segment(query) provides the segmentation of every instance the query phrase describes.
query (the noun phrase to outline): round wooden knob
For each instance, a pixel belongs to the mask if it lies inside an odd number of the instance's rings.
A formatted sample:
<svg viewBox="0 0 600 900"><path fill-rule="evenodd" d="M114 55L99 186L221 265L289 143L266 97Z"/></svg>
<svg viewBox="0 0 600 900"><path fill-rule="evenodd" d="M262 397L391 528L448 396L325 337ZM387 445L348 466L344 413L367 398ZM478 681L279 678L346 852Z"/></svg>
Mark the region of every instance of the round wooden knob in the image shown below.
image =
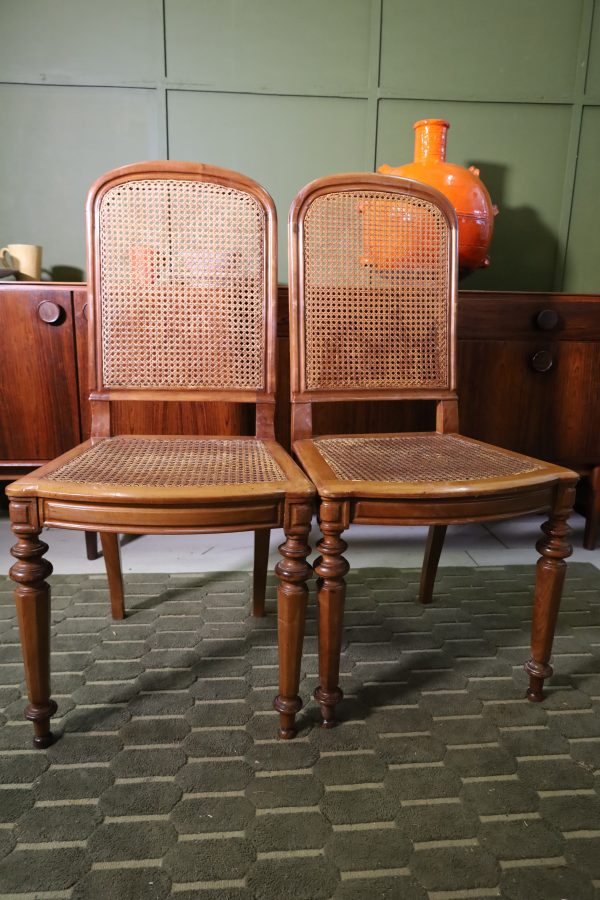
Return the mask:
<svg viewBox="0 0 600 900"><path fill-rule="evenodd" d="M557 311L553 309L542 309L537 315L535 321L536 324L539 329L544 331L551 330L557 327L559 321L559 317Z"/></svg>
<svg viewBox="0 0 600 900"><path fill-rule="evenodd" d="M544 373L550 371L554 364L554 357L550 350L539 350L530 358L531 365L534 370L540 373Z"/></svg>
<svg viewBox="0 0 600 900"><path fill-rule="evenodd" d="M63 311L61 306L51 301L44 301L38 305L38 314L41 320L49 324L56 324L60 321Z"/></svg>

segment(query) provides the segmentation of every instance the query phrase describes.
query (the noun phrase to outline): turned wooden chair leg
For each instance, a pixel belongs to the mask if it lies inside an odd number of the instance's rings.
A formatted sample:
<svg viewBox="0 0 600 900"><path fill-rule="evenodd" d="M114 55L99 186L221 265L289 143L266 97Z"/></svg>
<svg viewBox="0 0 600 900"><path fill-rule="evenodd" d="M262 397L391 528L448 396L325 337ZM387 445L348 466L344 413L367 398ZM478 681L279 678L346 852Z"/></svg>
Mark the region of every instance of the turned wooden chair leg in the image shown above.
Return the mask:
<svg viewBox="0 0 600 900"><path fill-rule="evenodd" d="M269 551L270 533L270 529L262 529L254 531L254 559L253 582L253 616L260 617L265 616L265 599Z"/></svg>
<svg viewBox="0 0 600 900"><path fill-rule="evenodd" d="M107 574L111 606L111 611L113 619L121 619L125 618L124 594L119 539L119 534L110 532L101 532L100 536Z"/></svg>
<svg viewBox="0 0 600 900"><path fill-rule="evenodd" d="M349 564L342 555L348 544L340 537L344 527L342 523L341 504L325 500L320 505L319 522L323 536L317 547L321 555L316 561L314 567L318 577L317 588L319 640L319 671L320 683L314 693L314 698L321 705L322 727L329 728L336 726L335 706L343 700L343 693L339 685L339 672L342 641L344 608L346 587L344 577L349 570Z"/></svg>
<svg viewBox="0 0 600 900"><path fill-rule="evenodd" d="M424 604L431 603L433 598L433 592L439 561L443 547L447 526L445 525L433 525L429 527L420 582L419 601Z"/></svg>
<svg viewBox="0 0 600 900"><path fill-rule="evenodd" d="M99 558L97 538L97 532L90 532L86 531L85 533L86 555L88 560L93 561Z"/></svg>
<svg viewBox="0 0 600 900"><path fill-rule="evenodd" d="M600 467L595 467L591 472L589 476L589 497L586 512L586 521L584 535L583 545L585 549L592 550L596 549L598 530L600 523Z"/></svg>
<svg viewBox="0 0 600 900"><path fill-rule="evenodd" d="M524 667L529 676L530 681L526 696L530 701L539 702L543 700L543 690L544 680L552 675L553 669L549 664L566 571L566 558L572 554L572 548L566 538L570 532L567 520L572 510L575 494L574 485L568 484L559 485L555 505L548 521L541 526L545 536L537 542L536 547L541 556L537 564L531 640L531 657Z"/></svg>
<svg viewBox="0 0 600 900"><path fill-rule="evenodd" d="M308 592L306 584L312 573L312 569L307 560L310 550L307 540L310 529L312 510L311 504L304 502L288 502L286 506L284 531L287 540L278 548L283 558L277 563L275 570L279 580L277 597L278 611L279 693L274 702L274 707L280 714L279 738L290 739L296 735L295 718L303 704L298 694Z"/></svg>
<svg viewBox="0 0 600 900"><path fill-rule="evenodd" d="M42 558L49 546L38 539L40 529L19 522L11 509L12 528L19 539L10 552L17 560L10 570L10 576L16 582L15 597L29 703L25 710L25 717L33 722L34 730L33 746L37 748L46 748L54 742L54 736L50 730L50 719L57 709L55 701L50 698L50 587L46 581L52 572L51 564Z"/></svg>

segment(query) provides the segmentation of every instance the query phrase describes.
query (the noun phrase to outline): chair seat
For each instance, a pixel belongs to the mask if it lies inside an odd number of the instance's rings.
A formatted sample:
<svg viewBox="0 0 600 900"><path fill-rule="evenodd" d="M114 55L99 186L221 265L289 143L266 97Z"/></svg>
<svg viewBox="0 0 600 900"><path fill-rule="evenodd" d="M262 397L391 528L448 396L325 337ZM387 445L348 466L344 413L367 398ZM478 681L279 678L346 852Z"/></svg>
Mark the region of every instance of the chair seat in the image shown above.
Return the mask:
<svg viewBox="0 0 600 900"><path fill-rule="evenodd" d="M286 453L275 441L241 437L116 436L84 443L13 485L19 494L105 501L129 501L133 503L198 501L225 498L287 494L309 495L314 492L312 485Z"/></svg>
<svg viewBox="0 0 600 900"><path fill-rule="evenodd" d="M566 469L455 434L412 433L402 434L327 436L299 441L294 444L295 451L322 496L384 496L391 497L440 496L487 493L538 485L561 477L573 477L573 473Z"/></svg>

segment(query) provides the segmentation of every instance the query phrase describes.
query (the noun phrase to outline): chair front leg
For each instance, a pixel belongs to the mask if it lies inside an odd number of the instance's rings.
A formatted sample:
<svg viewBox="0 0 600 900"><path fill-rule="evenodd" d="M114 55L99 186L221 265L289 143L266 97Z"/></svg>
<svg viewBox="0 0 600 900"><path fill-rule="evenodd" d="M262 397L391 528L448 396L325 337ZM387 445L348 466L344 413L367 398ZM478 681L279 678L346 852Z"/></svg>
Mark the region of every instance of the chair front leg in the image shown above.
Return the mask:
<svg viewBox="0 0 600 900"><path fill-rule="evenodd" d="M50 587L46 581L52 572L52 564L42 558L49 546L38 539L40 533L34 501L11 501L10 512L12 528L18 539L11 552L17 560L10 570L10 575L16 586L14 594L19 626L29 703L25 710L25 717L33 722L34 728L33 745L37 748L46 748L53 743L54 737L50 729L50 719L57 709L55 701L50 698Z"/></svg>
<svg viewBox="0 0 600 900"><path fill-rule="evenodd" d="M284 532L287 540L278 548L283 558L276 566L275 570L279 580L277 597L278 611L279 693L274 702L274 707L280 714L279 738L290 739L296 735L295 716L302 707L302 701L298 695L308 593L306 582L312 575L312 568L307 561L310 550L307 540L312 516L312 504L308 502L291 502L286 502Z"/></svg>
<svg viewBox="0 0 600 900"><path fill-rule="evenodd" d="M566 538L570 532L567 520L571 512L575 496L574 483L563 483L558 486L555 504L548 521L541 526L545 536L539 540L535 547L541 555L537 564L531 640L531 657L524 667L530 678L529 687L526 696L530 701L539 702L543 700L543 690L544 680L552 675L553 669L549 664L566 571L565 559L571 555L572 547Z"/></svg>
<svg viewBox="0 0 600 900"><path fill-rule="evenodd" d="M339 685L339 674L343 627L343 619L346 587L344 577L349 570L349 564L342 555L348 545L340 536L345 527L346 513L344 504L338 502L323 500L320 505L319 520L323 536L317 547L321 554L313 566L318 576L317 589L319 624L319 669L320 683L314 693L314 698L321 705L322 727L329 728L336 726L335 707L344 697Z"/></svg>

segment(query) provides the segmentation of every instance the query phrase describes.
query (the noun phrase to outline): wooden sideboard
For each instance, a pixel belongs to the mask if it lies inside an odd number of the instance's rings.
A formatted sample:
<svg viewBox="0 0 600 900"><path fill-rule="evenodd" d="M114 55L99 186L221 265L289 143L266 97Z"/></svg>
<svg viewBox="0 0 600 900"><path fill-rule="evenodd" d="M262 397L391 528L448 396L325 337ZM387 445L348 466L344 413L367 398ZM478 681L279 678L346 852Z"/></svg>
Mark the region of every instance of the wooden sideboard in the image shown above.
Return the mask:
<svg viewBox="0 0 600 900"><path fill-rule="evenodd" d="M458 381L462 433L569 466L585 475L580 496L581 509L588 515L584 546L595 546L600 517L600 296L460 291L458 307ZM11 480L63 452L88 436L86 291L84 284L30 283L0 283L0 479ZM242 404L206 403L133 403L114 404L115 429L122 433L252 433L254 410ZM359 432L428 429L434 425L433 405L426 402L385 402L377 403L320 404L314 417L317 432ZM287 290L283 285L279 293L278 346L279 386L276 425L279 440L289 448L289 360Z"/></svg>

